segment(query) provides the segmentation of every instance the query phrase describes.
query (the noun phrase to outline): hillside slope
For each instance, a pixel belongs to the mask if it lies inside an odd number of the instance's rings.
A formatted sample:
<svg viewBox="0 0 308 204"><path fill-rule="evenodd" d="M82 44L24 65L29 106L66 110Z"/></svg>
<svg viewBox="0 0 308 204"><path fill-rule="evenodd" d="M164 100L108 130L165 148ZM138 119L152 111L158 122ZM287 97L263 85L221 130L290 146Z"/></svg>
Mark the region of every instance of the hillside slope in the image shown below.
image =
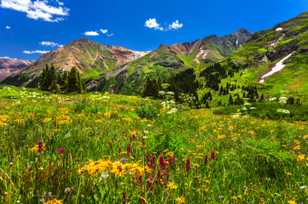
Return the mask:
<svg viewBox="0 0 308 204"><path fill-rule="evenodd" d="M32 62L25 60L16 59L10 58L4 57L6 58L0 58L0 81L4 80L6 78L11 75L19 72L32 64Z"/></svg>
<svg viewBox="0 0 308 204"><path fill-rule="evenodd" d="M229 58L233 62L241 65L246 68L237 75L229 80L234 82L236 81L242 84L250 84L259 86L265 93L278 96L285 95L294 95L307 97L308 93L308 11L286 22L279 24L271 29L256 33L251 39ZM278 64L283 61L282 69L274 73L269 72ZM267 76L263 81L261 80L263 76Z"/></svg>
<svg viewBox="0 0 308 204"><path fill-rule="evenodd" d="M188 43L181 43L169 46L161 45L158 49L139 59L127 64L112 72L107 73L98 80L92 81L88 84L88 90L103 90L101 89L109 90L113 92L119 92L127 94L141 94L146 86L147 80L152 80L159 81L159 83L169 83L172 79L174 77L188 69L192 69L196 70L201 65L207 64L219 61L228 56L240 47L244 43L249 40L252 34L246 30L242 29L237 32L223 37L215 36L210 36L201 40Z"/></svg>
<svg viewBox="0 0 308 204"><path fill-rule="evenodd" d="M83 78L96 78L101 74L108 71L115 69L117 66L125 64L142 56L147 53L137 52L122 47L108 46L99 44L85 39L81 39L73 42L70 44L41 56L41 58L32 65L23 71L17 74L6 79L4 83L13 85L33 87L37 86L38 78L43 70L47 64L52 65L59 71L69 71L75 66L81 74Z"/></svg>

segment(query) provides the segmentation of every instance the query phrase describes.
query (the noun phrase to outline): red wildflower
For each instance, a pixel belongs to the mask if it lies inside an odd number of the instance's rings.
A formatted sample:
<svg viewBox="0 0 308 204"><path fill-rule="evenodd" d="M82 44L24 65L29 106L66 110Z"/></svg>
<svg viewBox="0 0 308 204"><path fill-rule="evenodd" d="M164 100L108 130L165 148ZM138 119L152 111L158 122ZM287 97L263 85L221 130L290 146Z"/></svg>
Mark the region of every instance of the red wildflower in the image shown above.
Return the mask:
<svg viewBox="0 0 308 204"><path fill-rule="evenodd" d="M185 163L185 171L188 173L190 171L191 167L191 160L188 158Z"/></svg>

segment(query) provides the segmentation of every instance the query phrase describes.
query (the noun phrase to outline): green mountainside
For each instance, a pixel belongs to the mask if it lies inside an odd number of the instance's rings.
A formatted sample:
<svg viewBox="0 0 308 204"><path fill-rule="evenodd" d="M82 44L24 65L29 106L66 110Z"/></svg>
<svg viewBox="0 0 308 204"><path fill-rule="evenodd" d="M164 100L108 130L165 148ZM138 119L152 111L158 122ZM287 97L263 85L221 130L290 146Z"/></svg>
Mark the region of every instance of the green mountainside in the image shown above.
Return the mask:
<svg viewBox="0 0 308 204"><path fill-rule="evenodd" d="M277 25L270 29L259 32L253 34L243 29L235 33L223 37L211 36L193 42L176 44L170 46L162 45L157 49L149 53L132 51L125 48L101 45L87 40L78 40L64 47L44 55L30 67L4 80L3 84L31 87L37 87L41 73L47 64L52 65L60 72L69 71L74 67L80 72L80 76L87 91L106 91L131 95L137 95L157 97L161 97L161 92L173 92L177 101L193 100L197 104L206 104L206 106L226 105L231 103L242 104L247 97L251 101L258 100L262 97L283 96L294 96L306 101L308 90L308 13L306 12L290 20ZM278 72L271 73L278 68Z"/></svg>
<svg viewBox="0 0 308 204"><path fill-rule="evenodd" d="M234 52L239 46L247 41L251 37L251 33L243 29L242 29L235 33L224 37L212 36L190 43L185 43L168 46L162 45L156 50L141 58L129 63L117 70L108 73L96 81L97 87L93 86L93 81L90 85L90 90L94 88L98 90L108 90L114 92L119 92L127 94L142 94L145 88L147 81L155 81L155 83L170 83L175 77L189 69L193 69L194 72L211 63L223 60L227 56Z"/></svg>

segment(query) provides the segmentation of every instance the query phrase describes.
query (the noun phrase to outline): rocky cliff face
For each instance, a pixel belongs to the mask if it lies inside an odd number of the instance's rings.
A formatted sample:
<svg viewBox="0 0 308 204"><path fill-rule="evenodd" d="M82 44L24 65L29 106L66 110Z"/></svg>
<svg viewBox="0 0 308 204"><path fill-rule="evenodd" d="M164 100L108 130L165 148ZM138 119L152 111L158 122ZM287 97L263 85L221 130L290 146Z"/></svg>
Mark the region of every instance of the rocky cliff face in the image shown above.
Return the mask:
<svg viewBox="0 0 308 204"><path fill-rule="evenodd" d="M4 80L7 77L13 74L15 74L21 71L32 64L32 62L24 60L16 59L6 57L4 58L0 58L0 81Z"/></svg>

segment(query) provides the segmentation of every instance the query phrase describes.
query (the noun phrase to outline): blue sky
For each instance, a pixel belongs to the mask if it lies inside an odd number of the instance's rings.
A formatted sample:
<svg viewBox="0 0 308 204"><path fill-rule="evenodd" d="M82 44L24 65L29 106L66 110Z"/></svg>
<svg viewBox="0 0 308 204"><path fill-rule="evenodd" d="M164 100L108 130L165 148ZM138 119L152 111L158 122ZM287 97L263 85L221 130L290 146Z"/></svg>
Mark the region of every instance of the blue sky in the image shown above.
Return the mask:
<svg viewBox="0 0 308 204"><path fill-rule="evenodd" d="M200 0L123 0L92 0L88 1L78 0L0 0L0 57L6 56L27 59L37 59L42 52L51 50L77 39L84 37L101 43L122 46L136 50L153 50L161 44L171 44L179 42L192 41L212 34L223 35L234 32L240 28L245 28L251 31L258 31L268 28L308 10L308 0Z"/></svg>

